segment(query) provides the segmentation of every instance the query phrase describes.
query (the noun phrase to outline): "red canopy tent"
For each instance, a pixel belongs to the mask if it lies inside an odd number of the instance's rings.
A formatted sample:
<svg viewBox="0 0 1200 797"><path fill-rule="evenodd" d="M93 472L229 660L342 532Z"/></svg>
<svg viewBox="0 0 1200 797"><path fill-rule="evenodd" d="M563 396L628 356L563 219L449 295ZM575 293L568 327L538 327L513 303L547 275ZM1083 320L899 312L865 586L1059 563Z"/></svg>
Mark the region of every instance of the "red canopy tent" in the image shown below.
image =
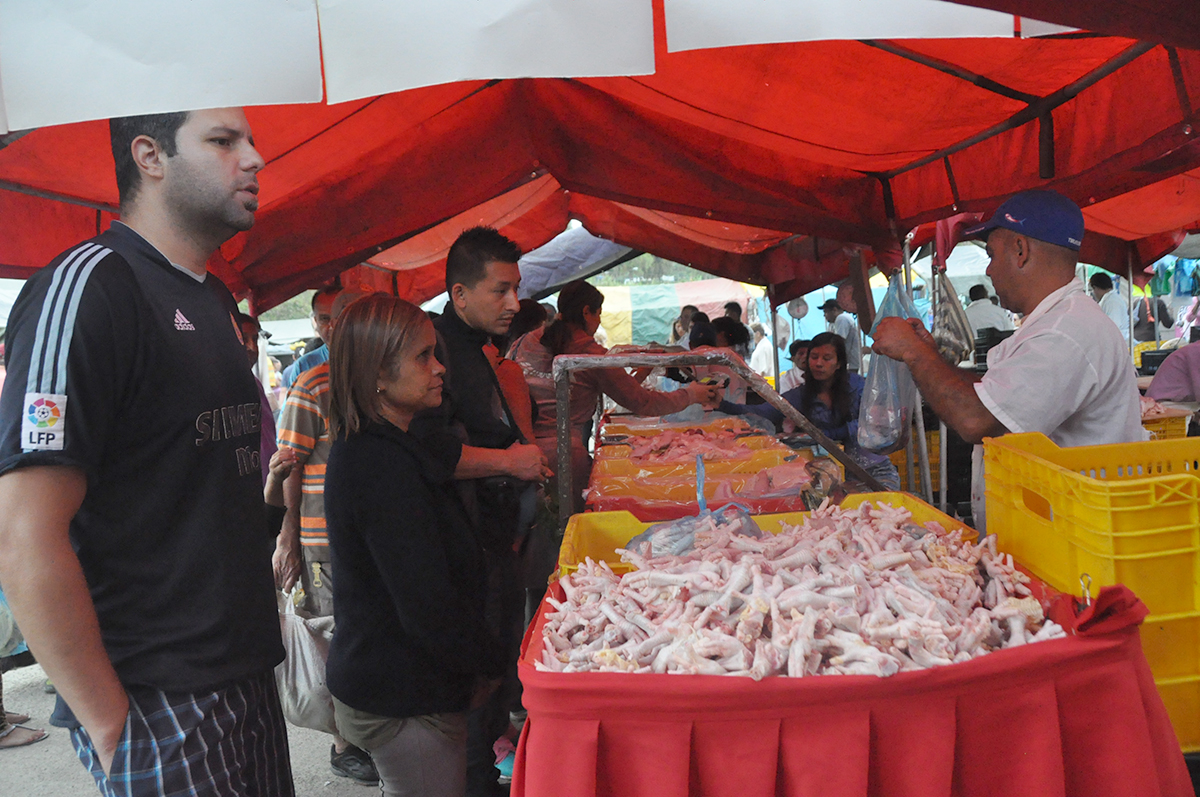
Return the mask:
<svg viewBox="0 0 1200 797"><path fill-rule="evenodd" d="M491 202L548 175L563 194L530 216L527 241L534 243L556 225L536 215L569 213L601 235L733 278L777 285L777 300L846 275L841 241L897 252L899 236L913 226L961 211L988 211L1017 189L1051 185L1087 207L1200 165L1193 127L1200 95L1200 53L1106 37L802 43L666 53L659 10L657 73L650 77L492 81L442 85L343 104L252 108L247 111L266 160L257 225L224 245L212 268L240 295L250 295L261 310L404 242L414 241L411 264L429 263L442 244L422 236L461 214L504 216ZM9 134L0 150L0 274L19 277L45 264L55 253L106 225L117 198L103 121Z"/></svg>

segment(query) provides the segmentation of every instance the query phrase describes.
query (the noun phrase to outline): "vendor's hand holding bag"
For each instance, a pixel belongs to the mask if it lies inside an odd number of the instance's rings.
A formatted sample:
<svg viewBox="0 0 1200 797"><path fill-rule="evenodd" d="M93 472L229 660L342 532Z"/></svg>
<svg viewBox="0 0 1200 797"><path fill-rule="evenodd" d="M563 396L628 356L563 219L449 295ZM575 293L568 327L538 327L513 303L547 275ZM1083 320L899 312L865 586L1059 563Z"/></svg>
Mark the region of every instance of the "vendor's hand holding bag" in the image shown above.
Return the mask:
<svg viewBox="0 0 1200 797"><path fill-rule="evenodd" d="M904 363L876 353L871 359L861 400L857 440L862 448L886 454L906 446L909 438L913 410L916 404L916 388L908 368ZM871 331L873 335L881 319L887 317L920 318L897 273L892 277Z"/></svg>
<svg viewBox="0 0 1200 797"><path fill-rule="evenodd" d="M307 618L296 613L295 600L296 587L290 593L280 594L280 619L285 658L274 670L282 708L286 720L297 726L336 735L332 696L326 685L326 662L333 631L333 617Z"/></svg>

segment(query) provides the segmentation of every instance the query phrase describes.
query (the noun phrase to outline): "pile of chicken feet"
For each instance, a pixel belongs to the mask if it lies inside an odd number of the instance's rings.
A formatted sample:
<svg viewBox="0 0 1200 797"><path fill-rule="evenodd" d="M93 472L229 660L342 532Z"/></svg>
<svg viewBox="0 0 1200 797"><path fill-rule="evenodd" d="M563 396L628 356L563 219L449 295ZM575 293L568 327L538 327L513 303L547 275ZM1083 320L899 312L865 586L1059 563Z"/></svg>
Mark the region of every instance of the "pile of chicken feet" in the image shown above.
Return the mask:
<svg viewBox="0 0 1200 797"><path fill-rule="evenodd" d="M914 524L908 509L867 502L849 511L826 502L800 525L758 539L731 532L733 525L714 523L696 533L695 548L685 555L649 558L649 544L619 554L636 569L619 577L605 564L587 560L578 570L560 581L566 601L549 600L553 607L544 626L544 651L538 669L565 672L637 672L741 675L759 679L770 675L865 674L880 676L966 661L996 649L1065 636L1061 627L1044 618L1041 604L1029 594L1028 577L1014 568L1012 558L997 554L994 535L974 545L962 541L959 529L948 533L937 523Z"/></svg>

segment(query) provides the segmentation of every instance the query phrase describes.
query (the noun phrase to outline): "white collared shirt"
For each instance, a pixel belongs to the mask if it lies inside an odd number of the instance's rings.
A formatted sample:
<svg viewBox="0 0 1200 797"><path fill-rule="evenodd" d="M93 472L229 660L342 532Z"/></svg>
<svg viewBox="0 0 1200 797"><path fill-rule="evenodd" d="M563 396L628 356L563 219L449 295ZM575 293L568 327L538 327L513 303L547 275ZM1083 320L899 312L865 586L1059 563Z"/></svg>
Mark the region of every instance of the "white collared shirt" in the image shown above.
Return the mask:
<svg viewBox="0 0 1200 797"><path fill-rule="evenodd" d="M988 371L975 388L986 408L1012 432L1042 432L1060 446L1067 447L1145 441L1148 436L1142 426L1136 375L1124 339L1099 306L1084 293L1082 281L1076 279L1044 298L1013 336L987 351Z"/></svg>
<svg viewBox="0 0 1200 797"><path fill-rule="evenodd" d="M987 298L973 301L965 308L965 312L975 334L986 328L992 328L1002 331L1014 330L1014 325L1009 314Z"/></svg>
<svg viewBox="0 0 1200 797"><path fill-rule="evenodd" d="M1127 344L1129 339L1129 307L1124 298L1119 295L1116 290L1109 290L1099 301L1098 305L1117 326L1121 332Z"/></svg>

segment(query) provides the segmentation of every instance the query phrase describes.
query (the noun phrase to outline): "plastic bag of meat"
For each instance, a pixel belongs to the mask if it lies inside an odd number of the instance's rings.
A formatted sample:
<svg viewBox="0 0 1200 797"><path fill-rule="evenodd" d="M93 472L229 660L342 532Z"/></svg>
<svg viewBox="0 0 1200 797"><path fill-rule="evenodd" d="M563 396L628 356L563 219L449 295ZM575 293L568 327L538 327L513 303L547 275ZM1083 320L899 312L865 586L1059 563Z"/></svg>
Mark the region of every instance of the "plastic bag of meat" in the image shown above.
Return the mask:
<svg viewBox="0 0 1200 797"><path fill-rule="evenodd" d="M938 345L939 353L947 362L956 365L968 357L974 351L974 332L950 280L946 274L939 274L936 307L931 333Z"/></svg>
<svg viewBox="0 0 1200 797"><path fill-rule="evenodd" d="M916 389L907 365L886 356L875 354L871 358L861 401L857 442L864 448L881 453L889 453L904 447L907 443L910 430L912 413L916 403ZM920 317L897 274L892 277L886 294L881 304L872 332L882 318L892 316L904 319Z"/></svg>
<svg viewBox="0 0 1200 797"><path fill-rule="evenodd" d="M702 512L698 517L686 517L653 525L627 543L625 549L648 558L657 558L663 556L679 556L692 551L698 538L703 540L722 535L738 535L761 538L764 534L744 507L734 504L729 504L713 512Z"/></svg>

